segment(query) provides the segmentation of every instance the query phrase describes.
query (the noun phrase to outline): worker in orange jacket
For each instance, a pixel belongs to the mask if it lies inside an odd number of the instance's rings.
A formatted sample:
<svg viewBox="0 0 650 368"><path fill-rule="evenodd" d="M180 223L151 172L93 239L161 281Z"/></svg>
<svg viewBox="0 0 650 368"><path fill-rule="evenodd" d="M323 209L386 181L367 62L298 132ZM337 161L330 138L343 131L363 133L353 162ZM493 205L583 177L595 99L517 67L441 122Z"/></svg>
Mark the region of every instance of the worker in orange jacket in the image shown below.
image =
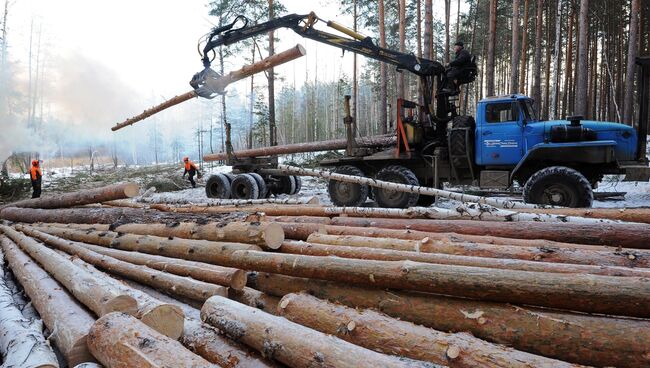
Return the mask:
<svg viewBox="0 0 650 368"><path fill-rule="evenodd" d="M193 188L196 188L196 184L194 180L194 176L197 175L200 179L201 175L201 174L198 170L197 166L186 156L183 159L185 171L184 170L183 179L187 173L188 175L189 173L189 180Z"/></svg>
<svg viewBox="0 0 650 368"><path fill-rule="evenodd" d="M31 165L30 171L30 175L33 191L32 198L39 198L41 194L42 174L39 163L39 160L32 160Z"/></svg>

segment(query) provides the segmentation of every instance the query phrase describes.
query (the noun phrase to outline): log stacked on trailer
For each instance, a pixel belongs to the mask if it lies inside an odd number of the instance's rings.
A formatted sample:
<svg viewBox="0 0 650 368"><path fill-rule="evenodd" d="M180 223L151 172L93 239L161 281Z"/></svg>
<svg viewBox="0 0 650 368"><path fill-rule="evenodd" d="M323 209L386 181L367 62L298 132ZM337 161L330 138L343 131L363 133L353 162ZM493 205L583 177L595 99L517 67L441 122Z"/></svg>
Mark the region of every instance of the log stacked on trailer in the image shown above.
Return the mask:
<svg viewBox="0 0 650 368"><path fill-rule="evenodd" d="M517 231L506 222L483 221L345 217L330 214L326 217L283 217L282 206L275 206L280 217L253 216L246 222L229 220L243 218L228 213L192 223L192 215L135 208L72 208L68 209L8 208L8 214L34 222L42 218L62 220L54 212L73 213L87 224L70 223L14 224L0 228L9 238L0 238L0 242L12 268L49 329L71 326L71 333L52 338L69 363L74 360L74 350L84 345L104 365L151 363L162 365L253 367L287 366L486 367L538 366L567 367L579 365L644 367L650 365L650 251L639 245L649 236L647 223L577 221L564 223L519 222ZM109 298L119 292L136 301L132 316L108 312L95 299ZM146 314L161 306L177 317L169 328L151 321ZM68 279L74 275L93 280L96 290L85 289ZM82 318L75 322L53 307L66 307ZM247 213L260 207L255 205L238 208ZM349 213L360 214L374 211L351 209ZM76 300L83 301L94 313L86 311ZM90 218L102 219L101 224L88 224ZM54 290L58 278L65 289ZM50 295L59 297L56 303L47 301ZM597 242L593 233L607 235ZM33 268L38 277L26 276ZM90 344L82 343L90 332ZM132 344L145 338L147 344ZM644 216L640 209L633 216Z"/></svg>

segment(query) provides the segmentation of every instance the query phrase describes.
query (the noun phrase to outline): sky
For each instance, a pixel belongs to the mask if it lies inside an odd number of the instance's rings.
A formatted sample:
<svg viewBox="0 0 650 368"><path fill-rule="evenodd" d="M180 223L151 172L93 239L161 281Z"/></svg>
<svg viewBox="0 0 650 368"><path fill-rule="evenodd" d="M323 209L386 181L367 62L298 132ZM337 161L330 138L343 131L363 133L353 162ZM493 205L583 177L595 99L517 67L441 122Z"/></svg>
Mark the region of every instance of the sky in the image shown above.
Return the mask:
<svg viewBox="0 0 650 368"><path fill-rule="evenodd" d="M26 93L29 48L31 35L34 54L40 34L41 56L44 67L44 100L48 101L44 115L74 125L79 131L100 136L110 136L109 127L166 99L190 90L189 81L192 75L203 68L197 49L197 41L215 25L208 13L208 0L9 0L8 39L10 58L14 66L16 79L22 80L22 92ZM299 60L278 67L274 70L281 79L275 84L295 84L299 88L308 76L320 80L338 80L341 73L352 74L352 55L335 48L305 39L286 29L281 29L275 34L280 40L276 45L276 53L301 43L307 51L307 55ZM288 12L306 14L313 10L322 18L352 26L352 16L341 16L338 0L281 0ZM180 118L169 118L175 112L163 112L157 117L163 121L161 129L172 130L179 128L173 124ZM238 92L243 103L249 83L241 81L230 86L229 90ZM185 103L200 105L199 110L209 108L210 101L193 101ZM442 1L434 0L434 8L440 18ZM244 65L243 59L241 63L226 65L227 71L237 69ZM361 69L365 61L359 58ZM6 151L15 147L1 147ZM451 6L454 20L455 7Z"/></svg>

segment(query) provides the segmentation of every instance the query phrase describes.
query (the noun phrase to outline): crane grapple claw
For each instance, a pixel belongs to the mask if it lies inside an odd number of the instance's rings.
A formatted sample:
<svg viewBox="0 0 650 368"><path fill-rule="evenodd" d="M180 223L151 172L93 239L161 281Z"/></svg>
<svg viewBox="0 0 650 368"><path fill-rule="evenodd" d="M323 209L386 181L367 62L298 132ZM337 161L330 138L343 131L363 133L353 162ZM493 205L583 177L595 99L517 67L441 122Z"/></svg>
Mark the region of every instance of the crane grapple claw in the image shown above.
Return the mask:
<svg viewBox="0 0 650 368"><path fill-rule="evenodd" d="M197 95L204 98L211 99L217 96L217 95L225 93L225 88L228 83L224 84L221 80L221 75L212 69L208 67L194 75L189 83L194 89Z"/></svg>

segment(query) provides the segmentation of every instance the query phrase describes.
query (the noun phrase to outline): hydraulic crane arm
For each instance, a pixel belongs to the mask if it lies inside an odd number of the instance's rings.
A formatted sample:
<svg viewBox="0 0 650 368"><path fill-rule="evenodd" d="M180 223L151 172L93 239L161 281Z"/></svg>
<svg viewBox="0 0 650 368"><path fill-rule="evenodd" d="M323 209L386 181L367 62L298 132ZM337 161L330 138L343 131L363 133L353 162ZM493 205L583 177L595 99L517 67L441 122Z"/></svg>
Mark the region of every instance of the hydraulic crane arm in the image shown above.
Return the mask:
<svg viewBox="0 0 650 368"><path fill-rule="evenodd" d="M364 36L335 22L330 21L326 22L327 26L346 34L349 38L322 31L314 28L314 24L320 20L313 12L306 15L291 14L262 23L249 26L249 20L243 16L238 16L235 21L225 26L216 28L208 35L207 40L202 52L204 67L210 67L209 53L219 46L226 46L250 38L267 33L278 28L289 28L303 37L359 54L376 60L394 65L399 69L407 70L419 76L436 76L445 73L444 66L438 62L416 57L415 55L400 52L380 47L373 42L372 38ZM237 29L237 23L241 23Z"/></svg>

